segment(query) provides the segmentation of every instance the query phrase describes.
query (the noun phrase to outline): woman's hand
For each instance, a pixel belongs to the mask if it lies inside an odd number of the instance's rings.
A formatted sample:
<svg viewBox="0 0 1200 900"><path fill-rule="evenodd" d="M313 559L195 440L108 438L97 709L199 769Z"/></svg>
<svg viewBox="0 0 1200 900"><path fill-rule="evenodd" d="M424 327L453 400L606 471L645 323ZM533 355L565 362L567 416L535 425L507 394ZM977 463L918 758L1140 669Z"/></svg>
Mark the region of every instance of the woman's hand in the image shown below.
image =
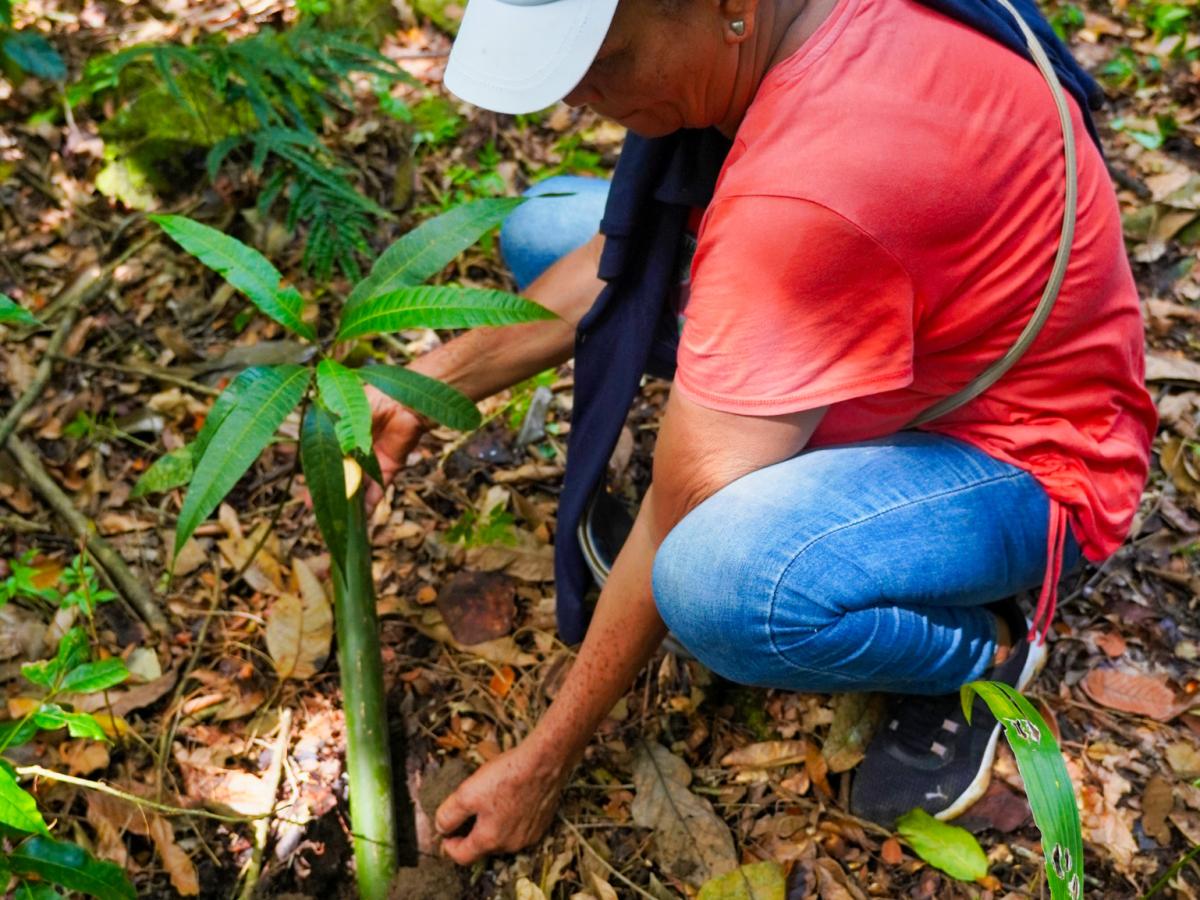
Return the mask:
<svg viewBox="0 0 1200 900"><path fill-rule="evenodd" d="M469 829L464 835L446 837L442 844L445 854L460 865L467 865L492 852L513 852L531 844L543 835L553 819L563 787L572 767L559 751L543 747L534 739L528 739L515 748L489 761L464 782L442 804L435 814L435 826L441 835L453 835L466 825Z"/></svg>
<svg viewBox="0 0 1200 900"><path fill-rule="evenodd" d="M365 388L372 412L372 429L375 452L384 481L382 485L369 484L366 500L369 509L374 507L382 497L382 491L393 479L418 441L423 431L420 419L405 407L369 384Z"/></svg>

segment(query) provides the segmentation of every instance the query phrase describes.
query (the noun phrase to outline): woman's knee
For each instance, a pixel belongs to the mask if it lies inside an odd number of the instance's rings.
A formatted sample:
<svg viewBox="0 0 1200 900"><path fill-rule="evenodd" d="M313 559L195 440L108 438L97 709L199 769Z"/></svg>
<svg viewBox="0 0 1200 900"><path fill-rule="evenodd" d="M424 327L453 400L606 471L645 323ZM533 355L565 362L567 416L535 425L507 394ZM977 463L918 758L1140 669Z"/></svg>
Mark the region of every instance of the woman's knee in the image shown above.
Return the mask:
<svg viewBox="0 0 1200 900"><path fill-rule="evenodd" d="M604 179L564 175L550 178L528 189L523 196L532 200L516 208L501 226L500 239L501 251L519 286L523 289L558 259L587 242L597 233L607 200L609 183ZM565 196L545 197L549 194L561 194Z"/></svg>

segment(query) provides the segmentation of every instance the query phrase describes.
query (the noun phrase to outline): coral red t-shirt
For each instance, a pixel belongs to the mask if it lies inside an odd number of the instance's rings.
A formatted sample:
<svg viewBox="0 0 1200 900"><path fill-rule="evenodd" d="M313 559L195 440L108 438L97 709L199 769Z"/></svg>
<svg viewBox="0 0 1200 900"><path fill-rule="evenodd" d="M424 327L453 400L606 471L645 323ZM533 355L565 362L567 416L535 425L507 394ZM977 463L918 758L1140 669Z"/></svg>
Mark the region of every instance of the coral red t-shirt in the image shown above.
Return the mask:
<svg viewBox="0 0 1200 900"><path fill-rule="evenodd" d="M739 130L701 226L678 356L677 390L704 407L741 414L774 415L830 406L810 446L857 441L893 433L935 401L960 389L1011 346L1039 301L1057 250L1064 190L1061 130L1047 84L1034 66L998 43L911 0L842 0L815 36L767 74ZM1078 222L1067 276L1050 319L1019 363L981 397L923 428L961 439L1036 476L1070 524L1086 556L1097 561L1110 555L1125 537L1144 484L1157 413L1145 389L1142 326L1136 290L1124 251L1118 208L1103 162L1070 100L1078 152Z"/></svg>

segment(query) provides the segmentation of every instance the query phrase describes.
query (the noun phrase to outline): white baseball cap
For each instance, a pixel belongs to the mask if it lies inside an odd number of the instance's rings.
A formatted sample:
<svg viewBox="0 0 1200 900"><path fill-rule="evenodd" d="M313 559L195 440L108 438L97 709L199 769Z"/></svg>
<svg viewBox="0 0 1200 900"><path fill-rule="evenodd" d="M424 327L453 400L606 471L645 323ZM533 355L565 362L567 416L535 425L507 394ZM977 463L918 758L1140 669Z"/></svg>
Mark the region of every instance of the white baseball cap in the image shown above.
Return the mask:
<svg viewBox="0 0 1200 900"><path fill-rule="evenodd" d="M618 0L469 0L453 45L444 78L447 88L459 97L475 105L498 112L512 114L532 112L546 108L567 95L583 78L600 48L610 26Z"/></svg>

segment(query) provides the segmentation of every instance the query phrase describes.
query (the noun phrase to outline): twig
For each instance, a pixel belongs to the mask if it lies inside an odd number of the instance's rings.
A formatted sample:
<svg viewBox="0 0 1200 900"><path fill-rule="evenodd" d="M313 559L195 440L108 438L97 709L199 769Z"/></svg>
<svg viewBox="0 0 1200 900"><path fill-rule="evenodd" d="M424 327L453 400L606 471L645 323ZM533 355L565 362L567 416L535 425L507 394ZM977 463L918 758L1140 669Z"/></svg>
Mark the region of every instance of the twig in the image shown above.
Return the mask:
<svg viewBox="0 0 1200 900"><path fill-rule="evenodd" d="M273 810L262 814L246 816L230 816L199 809L192 809L177 807L147 799L118 789L104 783L76 777L50 770L37 765L15 767L17 775L43 778L72 785L108 795L169 816L197 816L234 824L241 824L272 816Z"/></svg>
<svg viewBox="0 0 1200 900"><path fill-rule="evenodd" d="M159 606L143 582L135 576L121 557L108 542L93 532L93 527L87 518L75 508L71 500L46 472L34 452L24 441L14 435L8 438L7 447L32 487L66 524L77 537L85 540L89 552L101 565L117 589L156 633L165 634L169 628Z"/></svg>
<svg viewBox="0 0 1200 900"><path fill-rule="evenodd" d="M220 394L219 390L201 384L158 367L150 366L140 366L103 361L97 361L66 356L59 353L47 354L55 359L71 364L90 368L110 370L149 378L182 387L194 392L214 397Z"/></svg>
<svg viewBox="0 0 1200 900"><path fill-rule="evenodd" d="M615 868L597 851L591 846L579 830L560 812L558 818L575 836L587 851L613 875L635 892L636 894L649 900L658 900L654 896L635 884Z"/></svg>
<svg viewBox="0 0 1200 900"><path fill-rule="evenodd" d="M261 818L254 823L254 844L251 856L243 876L243 886L239 896L241 900L251 900L256 890L261 873L263 858L271 823L269 818ZM278 733L269 770L265 776L265 781L270 790L273 809L283 770L283 763L289 747L292 716L292 709L284 709L281 714Z"/></svg>

